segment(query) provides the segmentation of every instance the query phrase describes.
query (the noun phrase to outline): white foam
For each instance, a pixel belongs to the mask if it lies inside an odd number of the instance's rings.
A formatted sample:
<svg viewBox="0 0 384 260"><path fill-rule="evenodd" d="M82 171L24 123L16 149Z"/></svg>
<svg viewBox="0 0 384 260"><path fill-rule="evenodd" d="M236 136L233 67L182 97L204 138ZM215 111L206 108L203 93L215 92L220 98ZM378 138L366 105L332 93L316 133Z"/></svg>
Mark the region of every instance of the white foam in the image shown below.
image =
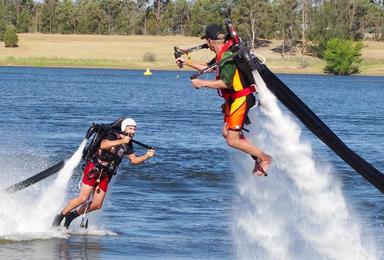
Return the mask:
<svg viewBox="0 0 384 260"><path fill-rule="evenodd" d="M75 229L71 229L69 233L69 234L73 235L84 236L118 236L118 233L115 232L110 230L104 229L98 225L91 225L86 229L81 228Z"/></svg>
<svg viewBox="0 0 384 260"><path fill-rule="evenodd" d="M360 224L347 206L339 183L331 175L332 169L327 165L318 165L313 158L311 145L307 142L302 140L300 126L287 114L283 113L278 106L276 98L266 87L259 74L255 71L254 75L260 95L262 115L255 116L255 111L251 112L252 121L258 121L257 129L253 129L254 136L249 136L256 144L274 157L268 178L251 176L252 162L250 157L245 158L244 154L236 154L236 164L235 168L239 193L239 207L235 209L235 219L234 234L237 257L241 259L378 259L378 253L371 238L362 237Z"/></svg>
<svg viewBox="0 0 384 260"><path fill-rule="evenodd" d="M67 233L59 229L52 229L51 226L53 218L59 211L63 207L65 196L69 181L73 174L74 170L79 164L82 158L82 153L88 139L84 139L79 147L73 155L69 159L65 161L64 167L57 173L57 177L52 184L43 183L46 185L36 194L24 190L22 191L10 194L4 192L0 197L0 239L15 240L46 239L53 237L65 237ZM30 189L34 186L27 188L32 192L37 190Z"/></svg>

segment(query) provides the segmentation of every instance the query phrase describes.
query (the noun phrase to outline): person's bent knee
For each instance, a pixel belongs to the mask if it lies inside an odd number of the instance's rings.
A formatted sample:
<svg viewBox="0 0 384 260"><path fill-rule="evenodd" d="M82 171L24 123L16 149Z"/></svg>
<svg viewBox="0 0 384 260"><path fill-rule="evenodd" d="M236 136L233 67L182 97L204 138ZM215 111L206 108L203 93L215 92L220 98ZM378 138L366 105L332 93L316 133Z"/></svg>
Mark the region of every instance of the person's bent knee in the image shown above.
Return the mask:
<svg viewBox="0 0 384 260"><path fill-rule="evenodd" d="M237 138L229 137L227 135L226 139L227 143L230 147L236 147L237 145Z"/></svg>
<svg viewBox="0 0 384 260"><path fill-rule="evenodd" d="M96 205L92 205L91 210L98 210L102 208L102 204L94 204Z"/></svg>

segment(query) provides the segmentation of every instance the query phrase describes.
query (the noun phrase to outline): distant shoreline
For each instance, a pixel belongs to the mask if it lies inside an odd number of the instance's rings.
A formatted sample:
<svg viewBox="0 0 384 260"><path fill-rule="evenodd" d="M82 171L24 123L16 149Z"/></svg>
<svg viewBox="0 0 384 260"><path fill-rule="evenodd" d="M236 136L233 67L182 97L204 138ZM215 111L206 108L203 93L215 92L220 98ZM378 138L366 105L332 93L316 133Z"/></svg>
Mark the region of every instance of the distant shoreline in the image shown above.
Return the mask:
<svg viewBox="0 0 384 260"><path fill-rule="evenodd" d="M71 35L49 34L19 34L19 48L6 48L1 43L0 50L0 66L56 67L73 68L99 68L143 70L147 68L154 70L179 70L174 62L173 46L184 47L190 47L203 43L198 37L170 36L146 36L140 35L124 36L114 35L110 36L96 35ZM255 49L256 53L266 58L266 64L274 73L303 74L318 74L323 75L324 61L310 56L286 55L283 59L280 54L271 50L281 43L277 41L271 41L270 45ZM361 72L356 75L384 76L384 42L375 42L369 41L364 43L362 54L363 61L360 67ZM206 61L213 57L213 53L208 50L202 50L190 55L193 60ZM150 56L154 61L142 61L145 55Z"/></svg>
<svg viewBox="0 0 384 260"><path fill-rule="evenodd" d="M42 67L22 65L4 65L0 64L0 68L6 68L4 67L15 68L41 68L64 69L89 69L112 70L128 70L137 71L141 74L143 74L146 70L146 68L121 68L99 67L85 67L63 66L50 66ZM291 75L306 75L311 76L309 75L326 76L324 77L331 76L336 76L332 74L320 73L322 74L316 73L310 73L288 72L283 72L274 70L270 69L274 74ZM151 72L154 73L157 71L166 72L176 72L174 73L180 72L193 74L195 70L185 69L165 69L157 68L155 69L150 69ZM379 75L363 74L359 73L357 74L347 75L343 75L343 77L384 77L384 75Z"/></svg>

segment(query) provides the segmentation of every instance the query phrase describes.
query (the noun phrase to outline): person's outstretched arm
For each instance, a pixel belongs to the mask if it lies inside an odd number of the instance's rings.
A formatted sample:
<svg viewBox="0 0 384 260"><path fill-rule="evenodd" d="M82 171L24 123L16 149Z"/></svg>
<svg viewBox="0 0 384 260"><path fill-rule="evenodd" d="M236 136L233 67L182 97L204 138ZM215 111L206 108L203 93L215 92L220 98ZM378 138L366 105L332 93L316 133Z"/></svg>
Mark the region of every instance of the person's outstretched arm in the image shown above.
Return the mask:
<svg viewBox="0 0 384 260"><path fill-rule="evenodd" d="M144 155L140 156L138 156L134 153L127 155L128 159L130 160L131 164L136 165L143 163L144 161L149 159L153 157L155 153L155 150L151 149L149 149Z"/></svg>

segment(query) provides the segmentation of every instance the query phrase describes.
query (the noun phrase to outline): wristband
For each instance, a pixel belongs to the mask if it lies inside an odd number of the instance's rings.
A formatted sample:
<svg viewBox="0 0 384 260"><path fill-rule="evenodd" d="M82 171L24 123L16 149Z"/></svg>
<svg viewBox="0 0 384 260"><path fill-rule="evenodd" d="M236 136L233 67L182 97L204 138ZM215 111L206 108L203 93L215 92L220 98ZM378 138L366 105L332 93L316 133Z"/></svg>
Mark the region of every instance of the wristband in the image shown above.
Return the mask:
<svg viewBox="0 0 384 260"><path fill-rule="evenodd" d="M192 62L190 57L188 55L188 58L186 64L186 65L191 66Z"/></svg>

